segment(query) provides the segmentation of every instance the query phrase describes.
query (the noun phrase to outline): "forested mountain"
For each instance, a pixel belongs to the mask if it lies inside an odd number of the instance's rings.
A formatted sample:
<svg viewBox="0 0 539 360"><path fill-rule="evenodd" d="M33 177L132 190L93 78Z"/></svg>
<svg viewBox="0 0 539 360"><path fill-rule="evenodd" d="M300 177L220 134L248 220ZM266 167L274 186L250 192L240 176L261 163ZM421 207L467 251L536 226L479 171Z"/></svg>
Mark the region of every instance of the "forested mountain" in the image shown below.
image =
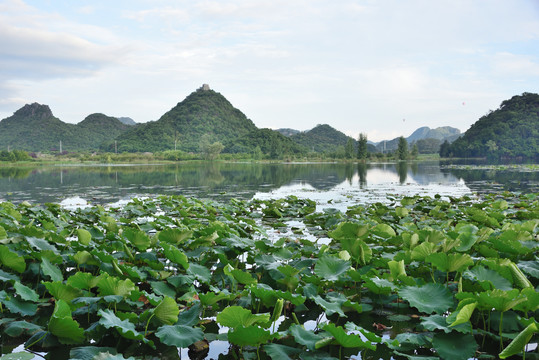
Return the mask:
<svg viewBox="0 0 539 360"><path fill-rule="evenodd" d="M441 143L446 140L451 143L462 134L459 129L447 126L432 129L426 126L417 129L409 136L406 139L411 147L415 141L418 145L420 152L426 153L437 152ZM376 144L377 151L392 151L396 150L398 146L399 138L393 138L395 139L382 141ZM419 141L421 140L427 140L425 141Z"/></svg>
<svg viewBox="0 0 539 360"><path fill-rule="evenodd" d="M338 151L346 145L350 137L326 124L318 125L314 128L308 131L299 133L291 136L290 139L312 152L325 153L333 153ZM357 140L353 139L355 149L357 146Z"/></svg>
<svg viewBox="0 0 539 360"><path fill-rule="evenodd" d="M498 109L490 112L482 117L467 130L464 135L451 144L443 144L439 154L444 157L454 156L459 157L477 157L510 158L522 157L538 159L539 155L539 95L532 93L524 93L519 96L514 96L510 99L503 101Z"/></svg>
<svg viewBox="0 0 539 360"><path fill-rule="evenodd" d="M250 120L239 110L233 107L227 99L219 93L206 88L200 88L191 94L162 116L159 120L137 125L117 138L118 151L131 151L149 152L176 149L191 152L198 152L202 136L207 134L212 142L227 143L257 129L254 123Z"/></svg>
<svg viewBox="0 0 539 360"><path fill-rule="evenodd" d="M60 140L62 144L62 151L96 150L104 141L113 141L116 136L127 130L129 126L122 124L118 119L101 114L92 114L77 125L62 122L52 114L49 106L35 103L25 105L11 116L0 121L0 148L5 149L9 146L11 150L42 151L60 151Z"/></svg>
<svg viewBox="0 0 539 360"><path fill-rule="evenodd" d="M224 151L232 153L252 153L256 157L265 154L271 158L274 159L289 155L296 155L307 152L307 149L296 143L291 138L287 137L276 131L269 129L257 129L248 133L241 137L237 138L232 141L228 142Z"/></svg>
<svg viewBox="0 0 539 360"><path fill-rule="evenodd" d="M88 116L82 121L76 125L77 136L80 149L96 149L104 144L113 143L115 138L126 131L131 128L131 125L127 125L123 123L116 117L110 117L100 113L96 113Z"/></svg>

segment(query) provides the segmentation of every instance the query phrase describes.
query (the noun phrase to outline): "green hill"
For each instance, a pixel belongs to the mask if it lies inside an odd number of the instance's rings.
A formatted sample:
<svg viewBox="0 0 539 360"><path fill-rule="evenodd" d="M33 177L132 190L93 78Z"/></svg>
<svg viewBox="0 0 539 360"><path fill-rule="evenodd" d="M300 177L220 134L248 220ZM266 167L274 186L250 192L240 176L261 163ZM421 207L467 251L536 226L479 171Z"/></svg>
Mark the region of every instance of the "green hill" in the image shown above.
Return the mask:
<svg viewBox="0 0 539 360"><path fill-rule="evenodd" d="M502 158L539 158L539 94L524 93L519 96L515 96L508 100L503 101L498 109L482 117L467 130L464 135L450 144L444 144L439 152L442 157L479 157Z"/></svg>
<svg viewBox="0 0 539 360"><path fill-rule="evenodd" d="M0 148L5 149L8 147L13 150L38 151L43 151L58 150L62 141L63 150L71 150L78 146L75 136L77 134L75 125L71 124L67 124L55 117L47 105L43 105L36 103L25 105L11 116L0 121Z"/></svg>
<svg viewBox="0 0 539 360"><path fill-rule="evenodd" d="M218 141L224 144L257 129L253 122L246 117L241 111L233 107L227 99L219 93L205 88L200 88L162 116L159 120L134 126L128 131L117 138L118 150L134 152L141 151L160 151L174 149L176 143L176 149L188 152L199 152L199 147L202 136L208 134L212 142Z"/></svg>
<svg viewBox="0 0 539 360"><path fill-rule="evenodd" d="M227 143L225 150L225 152L234 153L242 153L263 154L267 157L274 159L289 155L298 155L307 152L307 149L299 145L289 138L276 131L269 129L256 129L241 137Z"/></svg>
<svg viewBox="0 0 539 360"><path fill-rule="evenodd" d="M121 134L131 128L131 126L123 123L116 117L110 117L100 113L96 113L88 116L82 121L75 126L78 134L78 144L80 149L96 149L100 146L104 146L104 144L110 144L114 147L114 139Z"/></svg>
<svg viewBox="0 0 539 360"><path fill-rule="evenodd" d="M318 125L314 128L308 131L299 133L292 136L289 138L301 146L308 149L309 151L321 153L334 153L343 149L350 137L328 125L324 124L325 125ZM357 141L354 139L354 148L357 148Z"/></svg>
<svg viewBox="0 0 539 360"><path fill-rule="evenodd" d="M118 119L101 114L92 114L78 124L64 123L53 115L49 106L34 103L25 105L11 116L0 121L0 148L5 149L9 146L10 149L38 152L60 151L60 140L62 144L62 151L75 152L73 151L95 150L99 149L103 142L113 142L115 137L131 127L121 123Z"/></svg>

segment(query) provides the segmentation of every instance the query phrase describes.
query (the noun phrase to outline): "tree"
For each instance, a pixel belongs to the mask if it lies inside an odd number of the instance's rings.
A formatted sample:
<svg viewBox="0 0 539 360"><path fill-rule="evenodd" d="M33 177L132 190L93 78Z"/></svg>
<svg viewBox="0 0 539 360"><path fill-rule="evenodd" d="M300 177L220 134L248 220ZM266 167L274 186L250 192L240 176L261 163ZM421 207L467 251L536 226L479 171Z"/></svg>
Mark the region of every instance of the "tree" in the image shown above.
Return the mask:
<svg viewBox="0 0 539 360"><path fill-rule="evenodd" d="M406 160L408 157L408 145L407 141L404 137L400 136L399 139L397 151L397 156L399 160Z"/></svg>
<svg viewBox="0 0 539 360"><path fill-rule="evenodd" d="M411 151L411 155L413 159L417 158L419 152L417 143L414 143L414 144Z"/></svg>
<svg viewBox="0 0 539 360"><path fill-rule="evenodd" d="M204 134L201 138L199 146L200 150L203 154L206 160L215 160L219 155L224 148L224 145L220 142L215 142L211 143L211 136L208 134Z"/></svg>
<svg viewBox="0 0 539 360"><path fill-rule="evenodd" d="M367 135L362 133L359 134L358 145L357 158L360 160L364 160L366 159L368 155L367 142Z"/></svg>
<svg viewBox="0 0 539 360"><path fill-rule="evenodd" d="M346 144L345 149L345 157L348 159L352 159L354 154L354 141L353 139L349 137Z"/></svg>

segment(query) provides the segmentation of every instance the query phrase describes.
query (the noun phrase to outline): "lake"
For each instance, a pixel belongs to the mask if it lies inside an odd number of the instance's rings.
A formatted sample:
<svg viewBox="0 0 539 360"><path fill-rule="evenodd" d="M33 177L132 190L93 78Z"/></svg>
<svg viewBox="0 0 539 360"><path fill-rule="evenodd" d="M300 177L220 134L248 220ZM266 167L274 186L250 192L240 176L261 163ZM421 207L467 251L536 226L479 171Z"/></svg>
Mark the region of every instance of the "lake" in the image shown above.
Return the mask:
<svg viewBox="0 0 539 360"><path fill-rule="evenodd" d="M317 202L319 210L329 206L343 210L349 205L359 202L385 201L389 194L402 195L436 195L457 197L467 195L503 191L539 192L539 172L536 167L523 172L521 168L495 167L479 167L433 162L355 164L351 163L229 163L225 162L134 165L63 165L28 167L0 167L0 201L40 203L53 202L62 202L66 205L109 204L126 201L134 197L163 195L180 195L224 201L231 198L247 199L256 198L264 199L281 198L290 195L311 198Z"/></svg>

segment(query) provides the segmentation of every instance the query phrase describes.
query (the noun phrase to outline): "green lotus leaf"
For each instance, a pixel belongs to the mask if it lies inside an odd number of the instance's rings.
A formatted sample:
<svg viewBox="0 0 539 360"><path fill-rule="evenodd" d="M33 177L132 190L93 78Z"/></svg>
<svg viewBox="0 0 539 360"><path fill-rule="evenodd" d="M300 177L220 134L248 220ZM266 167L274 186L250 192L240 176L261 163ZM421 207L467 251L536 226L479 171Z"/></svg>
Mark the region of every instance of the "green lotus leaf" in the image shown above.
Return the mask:
<svg viewBox="0 0 539 360"><path fill-rule="evenodd" d="M479 282L484 290L490 290L494 288L505 290L511 290L512 288L511 283L497 272L493 270L488 269L482 266L476 266L471 269L464 272L463 276Z"/></svg>
<svg viewBox="0 0 539 360"><path fill-rule="evenodd" d="M411 253L411 258L414 260L421 261L425 260L426 257L436 252L438 248L439 247L435 244L430 242L424 242L414 248Z"/></svg>
<svg viewBox="0 0 539 360"><path fill-rule="evenodd" d="M535 322L531 323L514 338L511 342L499 355L499 359L504 359L510 356L518 354L524 351L525 346L529 343L533 335L539 332L539 328Z"/></svg>
<svg viewBox="0 0 539 360"><path fill-rule="evenodd" d="M161 341L163 344L180 348L186 348L196 342L204 339L204 334L201 329L183 325L166 325L159 327L155 334Z"/></svg>
<svg viewBox="0 0 539 360"><path fill-rule="evenodd" d="M90 273L78 271L67 279L66 284L76 288L81 289L88 290L97 286L101 278Z"/></svg>
<svg viewBox="0 0 539 360"><path fill-rule="evenodd" d="M99 265L100 263L95 259L91 253L85 250L81 251L79 251L73 255L72 256L75 261L80 265L84 264L95 265Z"/></svg>
<svg viewBox="0 0 539 360"><path fill-rule="evenodd" d="M358 331L368 340L372 342L380 343L384 340L379 336L372 332L365 329L360 326L359 326L352 322L347 322L345 325L345 329L346 329L351 332L358 332Z"/></svg>
<svg viewBox="0 0 539 360"><path fill-rule="evenodd" d="M342 303L343 302L330 302L317 295L312 298L313 301L321 307L322 307L327 315L330 316L336 313L340 316L342 317L346 317L345 313L344 312L341 307Z"/></svg>
<svg viewBox="0 0 539 360"><path fill-rule="evenodd" d="M367 341L363 341L359 335L353 334L349 334L340 326L336 326L331 323L323 326L321 328L329 333L334 337L336 342L340 345L347 348L358 348L365 349L376 350L376 346Z"/></svg>
<svg viewBox="0 0 539 360"><path fill-rule="evenodd" d="M114 314L113 310L99 310L97 315L101 316L99 323L106 328L116 328L122 336L129 339L138 340L142 340L144 337L144 335L136 331L135 325L127 320L122 320Z"/></svg>
<svg viewBox="0 0 539 360"><path fill-rule="evenodd" d="M228 340L233 344L240 346L256 346L266 342L272 338L271 332L260 327L255 325L245 327L241 326L228 331Z"/></svg>
<svg viewBox="0 0 539 360"><path fill-rule="evenodd" d="M464 232L459 234L458 238L459 244L456 248L457 251L462 252L466 252L470 250L475 244L479 239L479 237L473 233L469 232Z"/></svg>
<svg viewBox="0 0 539 360"><path fill-rule="evenodd" d="M169 228L158 233L159 240L171 244L176 245L189 239L193 235L193 231L186 229L174 228Z"/></svg>
<svg viewBox="0 0 539 360"><path fill-rule="evenodd" d="M184 269L188 269L189 268L189 264L187 256L181 251L175 247L167 244L163 244L164 253L167 258L168 259L174 263L179 265L183 267Z"/></svg>
<svg viewBox="0 0 539 360"><path fill-rule="evenodd" d="M78 297L82 296L82 291L69 285L63 283L58 281L54 282L43 282L43 283L49 292L55 299L59 300L63 300L68 303L74 299Z"/></svg>
<svg viewBox="0 0 539 360"><path fill-rule="evenodd" d="M74 344L81 343L85 340L84 330L79 325L79 323L72 319L69 305L64 300L57 300L56 302L54 311L49 321L48 330L54 335L55 335L62 344Z"/></svg>
<svg viewBox="0 0 539 360"><path fill-rule="evenodd" d="M395 354L406 358L410 360L440 360L440 358L436 356L428 356L416 355L412 355L404 353L398 351L394 351Z"/></svg>
<svg viewBox="0 0 539 360"><path fill-rule="evenodd" d="M60 282L64 280L63 275L60 269L55 265L51 264L47 258L43 257L42 259L41 268L43 272L44 275L49 276L52 280L53 281L58 281Z"/></svg>
<svg viewBox="0 0 539 360"><path fill-rule="evenodd" d="M391 276L391 278L395 280L398 279L403 276L405 277L406 275L405 265L404 260L397 261L391 260L388 262L388 266L390 270Z"/></svg>
<svg viewBox="0 0 539 360"><path fill-rule="evenodd" d="M478 346L472 334L452 333L447 334L445 333L438 333L434 335L432 342L433 347L443 360L466 360L474 357Z"/></svg>
<svg viewBox="0 0 539 360"><path fill-rule="evenodd" d="M421 312L429 314L434 313L442 314L450 308L453 304L453 295L443 285L430 283L420 287L408 286L399 290L399 295L410 303L410 305L417 308Z"/></svg>
<svg viewBox="0 0 539 360"><path fill-rule="evenodd" d="M402 218L407 216L408 215L410 210L406 208L402 207L396 207L395 210L397 216Z"/></svg>
<svg viewBox="0 0 539 360"><path fill-rule="evenodd" d="M270 318L270 314L252 314L251 311L239 306L231 306L226 308L217 315L216 319L219 324L230 328L247 327L256 324L267 324Z"/></svg>
<svg viewBox="0 0 539 360"><path fill-rule="evenodd" d="M12 337L16 337L20 336L24 334L30 336L39 331L44 330L41 326L25 321L12 321L4 328L4 333Z"/></svg>
<svg viewBox="0 0 539 360"><path fill-rule="evenodd" d="M31 246L39 251L42 251L49 250L56 254L60 253L57 248L48 242L47 240L35 237L26 237L26 240Z"/></svg>
<svg viewBox="0 0 539 360"><path fill-rule="evenodd" d="M7 233L5 229L1 226L0 227L0 241L8 239L7 238Z"/></svg>
<svg viewBox="0 0 539 360"><path fill-rule="evenodd" d="M79 243L86 246L90 244L92 237L90 232L84 229L77 229L77 235Z"/></svg>
<svg viewBox="0 0 539 360"><path fill-rule="evenodd" d="M36 314L38 307L35 303L22 300L18 299L17 297L9 296L4 290L0 290L0 301L11 313L16 314L20 314L23 316L32 316Z"/></svg>
<svg viewBox="0 0 539 360"><path fill-rule="evenodd" d="M314 351L316 348L316 343L325 338L311 331L305 330L303 326L297 325L292 325L289 329L290 335L291 333L295 340L298 344L306 346L310 350Z"/></svg>
<svg viewBox="0 0 539 360"><path fill-rule="evenodd" d="M482 308L491 309L493 308L498 311L503 312L507 311L511 309L515 306L527 300L527 298L521 295L519 290L515 289L507 291L495 289L480 293L478 297L479 304Z"/></svg>
<svg viewBox="0 0 539 360"><path fill-rule="evenodd" d="M121 354L112 354L108 352L103 352L98 354L91 360L136 360L135 357L132 357L126 358Z"/></svg>
<svg viewBox="0 0 539 360"><path fill-rule="evenodd" d="M365 286L372 292L376 294L388 294L395 290L396 288L395 284L386 279L382 279L377 277L373 277L365 280Z"/></svg>
<svg viewBox="0 0 539 360"><path fill-rule="evenodd" d="M324 256L319 258L314 268L314 273L319 277L325 280L332 281L337 281L340 275L345 273L349 270L351 265L349 261L345 261L338 258L334 256Z"/></svg>
<svg viewBox="0 0 539 360"><path fill-rule="evenodd" d="M238 269L235 269L231 271L232 275L237 282L246 285L252 285L257 283L257 281L251 274Z"/></svg>
<svg viewBox="0 0 539 360"><path fill-rule="evenodd" d="M515 309L522 311L527 314L530 311L534 312L535 311L539 309L539 292L532 288L526 288L521 291L522 295L526 297L527 301L521 303L515 306Z"/></svg>
<svg viewBox="0 0 539 360"><path fill-rule="evenodd" d="M162 296L166 296L171 298L175 298L176 296L176 290L166 283L161 281L151 281L149 282L155 294Z"/></svg>
<svg viewBox="0 0 539 360"><path fill-rule="evenodd" d="M102 296L112 295L129 296L130 293L136 289L134 283L129 279L122 280L116 277L107 274L103 274L97 284L97 287L99 291L99 295Z"/></svg>
<svg viewBox="0 0 539 360"><path fill-rule="evenodd" d="M452 322L450 326L453 327L462 324L467 323L470 319L477 305L477 302L474 302L463 306L460 310L458 310L455 321Z"/></svg>
<svg viewBox="0 0 539 360"><path fill-rule="evenodd" d="M537 279L539 279L539 258L536 257L535 260L527 261L521 261L517 264L520 269L524 272L533 277Z"/></svg>
<svg viewBox="0 0 539 360"><path fill-rule="evenodd" d="M116 354L116 349L111 347L82 346L84 347L78 347L70 349L70 354L69 358L72 360L93 360L95 356L101 353L108 353L113 355Z"/></svg>
<svg viewBox="0 0 539 360"><path fill-rule="evenodd" d="M178 320L176 324L181 325L189 326L193 326L198 324L200 320L201 302L196 301L189 309L180 312L178 318Z"/></svg>
<svg viewBox="0 0 539 360"><path fill-rule="evenodd" d="M0 357L0 360L30 360L34 359L35 355L31 353L27 352L18 352L16 353L6 354Z"/></svg>
<svg viewBox="0 0 539 360"><path fill-rule="evenodd" d="M187 269L187 273L190 275L194 276L201 282L206 284L210 284L211 280L211 273L209 269L202 265L196 264L192 263L194 264L190 264L189 269Z"/></svg>
<svg viewBox="0 0 539 360"><path fill-rule="evenodd" d="M20 281L20 278L16 275L8 273L0 269L0 281L4 282L15 281Z"/></svg>
<svg viewBox="0 0 539 360"><path fill-rule="evenodd" d="M134 245L137 249L141 251L145 251L149 248L151 244L151 240L148 235L144 232L136 229L128 228L123 231L122 235Z"/></svg>
<svg viewBox="0 0 539 360"><path fill-rule="evenodd" d="M372 233L385 239L387 239L396 236L396 233L394 229L390 226L386 224L382 223L377 225L373 228L371 230Z"/></svg>
<svg viewBox="0 0 539 360"><path fill-rule="evenodd" d="M215 304L222 300L232 300L230 299L236 296L223 292L218 293L220 294L216 294L213 292L208 292L206 293L199 293L198 295L200 300L202 304L206 306L210 306Z"/></svg>
<svg viewBox="0 0 539 360"><path fill-rule="evenodd" d="M473 265L473 260L469 255L465 254L455 253L451 254L441 253L435 253L428 255L424 260L431 263L439 270L443 272L461 272L469 267Z"/></svg>
<svg viewBox="0 0 539 360"><path fill-rule="evenodd" d="M0 244L0 264L16 271L20 273L24 272L26 268L26 264L24 258L25 257L20 256L16 253L12 251L6 246Z"/></svg>
<svg viewBox="0 0 539 360"><path fill-rule="evenodd" d="M263 348L267 355L273 360L291 360L297 356L302 351L297 348L284 345L276 344L266 344Z"/></svg>
<svg viewBox="0 0 539 360"><path fill-rule="evenodd" d="M328 233L329 236L334 239L339 241L345 239L353 239L360 238L367 234L369 230L368 226L350 222L341 222L336 228L336 229Z"/></svg>
<svg viewBox="0 0 539 360"><path fill-rule="evenodd" d="M372 249L362 240L358 238L345 238L340 240L340 242L342 249L348 252L353 260L357 263L364 265L368 264L372 258Z"/></svg>
<svg viewBox="0 0 539 360"><path fill-rule="evenodd" d="M22 299L28 301L37 302L39 299L39 295L32 289L28 287L17 281L16 281L14 285L14 288L17 293L21 298Z"/></svg>
<svg viewBox="0 0 539 360"><path fill-rule="evenodd" d="M446 333L450 333L454 330L448 326L450 325L447 323L447 318L441 315L434 314L436 315L431 315L427 317L421 317L421 326L426 330L430 331L441 330Z"/></svg>
<svg viewBox="0 0 539 360"><path fill-rule="evenodd" d="M162 323L168 325L175 324L178 320L179 309L177 304L174 299L169 297L165 297L161 302L154 310L154 314L157 319Z"/></svg>

